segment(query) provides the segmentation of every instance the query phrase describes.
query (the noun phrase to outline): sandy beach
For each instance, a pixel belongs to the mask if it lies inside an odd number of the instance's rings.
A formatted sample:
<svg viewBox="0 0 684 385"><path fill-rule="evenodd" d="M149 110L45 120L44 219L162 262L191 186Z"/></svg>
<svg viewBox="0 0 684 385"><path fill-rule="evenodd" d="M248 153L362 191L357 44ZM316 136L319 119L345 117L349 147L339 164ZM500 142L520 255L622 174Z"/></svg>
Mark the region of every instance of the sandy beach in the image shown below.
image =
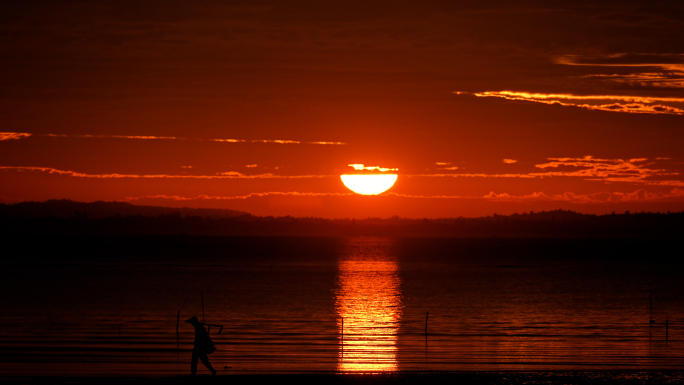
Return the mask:
<svg viewBox="0 0 684 385"><path fill-rule="evenodd" d="M95 384L118 385L163 385L186 384L251 384L260 383L275 384L294 383L300 385L326 384L331 385L374 385L397 384L447 384L472 385L545 384L549 385L560 384L568 385L619 384L681 384L684 379L684 372L671 371L551 371L549 372L407 372L372 374L340 374L336 373L316 374L290 374L234 375L212 377L207 375L166 377L53 377L48 376L38 377L5 377L0 379L4 384L25 384L36 385L49 384L66 385Z"/></svg>

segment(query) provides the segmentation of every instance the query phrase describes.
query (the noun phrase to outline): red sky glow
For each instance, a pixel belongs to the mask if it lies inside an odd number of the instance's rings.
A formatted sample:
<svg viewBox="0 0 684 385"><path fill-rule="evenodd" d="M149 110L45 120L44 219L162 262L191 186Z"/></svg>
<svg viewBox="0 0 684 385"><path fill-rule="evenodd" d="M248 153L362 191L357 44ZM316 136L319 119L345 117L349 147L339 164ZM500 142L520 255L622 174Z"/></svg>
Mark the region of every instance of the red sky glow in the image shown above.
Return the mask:
<svg viewBox="0 0 684 385"><path fill-rule="evenodd" d="M0 203L56 199L120 201L158 206L227 208L256 214L326 217L468 217L559 209L591 213L684 210L684 5L681 1L641 2L590 2L488 1L472 3L433 1L386 2L242 1L99 1L5 2L0 8ZM358 172L398 173L396 185L379 196L363 196L352 193L340 182L340 175Z"/></svg>

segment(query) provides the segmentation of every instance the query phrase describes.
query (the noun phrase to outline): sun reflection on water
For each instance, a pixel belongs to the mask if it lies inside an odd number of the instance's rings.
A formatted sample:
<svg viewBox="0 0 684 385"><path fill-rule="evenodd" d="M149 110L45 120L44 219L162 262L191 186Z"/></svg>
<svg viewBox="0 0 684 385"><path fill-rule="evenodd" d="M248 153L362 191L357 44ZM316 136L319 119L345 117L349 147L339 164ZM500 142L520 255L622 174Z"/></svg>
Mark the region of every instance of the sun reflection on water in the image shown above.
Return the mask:
<svg viewBox="0 0 684 385"><path fill-rule="evenodd" d="M395 257L391 252L392 241L379 238L349 238L346 251L339 261L339 269L337 287L335 295L339 334L341 338L337 371L346 372L378 372L398 370L397 357L397 335L402 314L402 306L398 265Z"/></svg>

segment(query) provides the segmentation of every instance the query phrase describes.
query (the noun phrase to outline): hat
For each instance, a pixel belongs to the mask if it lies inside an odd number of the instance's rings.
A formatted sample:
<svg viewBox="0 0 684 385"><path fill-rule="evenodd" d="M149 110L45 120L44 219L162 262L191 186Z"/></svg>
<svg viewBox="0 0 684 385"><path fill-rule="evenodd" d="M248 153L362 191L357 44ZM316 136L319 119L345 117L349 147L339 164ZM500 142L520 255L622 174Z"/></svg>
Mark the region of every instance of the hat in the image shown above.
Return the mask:
<svg viewBox="0 0 684 385"><path fill-rule="evenodd" d="M187 323L191 323L192 324L197 323L199 322L197 318L197 317L194 316L184 321Z"/></svg>

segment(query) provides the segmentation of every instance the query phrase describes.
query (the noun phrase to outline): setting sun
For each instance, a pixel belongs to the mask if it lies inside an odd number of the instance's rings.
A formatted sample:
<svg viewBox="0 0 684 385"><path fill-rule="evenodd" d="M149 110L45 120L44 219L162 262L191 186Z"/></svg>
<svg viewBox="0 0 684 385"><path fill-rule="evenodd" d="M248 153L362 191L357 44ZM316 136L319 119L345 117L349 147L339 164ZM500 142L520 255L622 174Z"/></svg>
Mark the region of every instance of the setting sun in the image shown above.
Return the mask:
<svg viewBox="0 0 684 385"><path fill-rule="evenodd" d="M350 175L344 174L346 175L341 175L341 179L345 186L357 194L368 195L376 195L386 191L393 186L397 179L398 175L396 174L366 174Z"/></svg>

